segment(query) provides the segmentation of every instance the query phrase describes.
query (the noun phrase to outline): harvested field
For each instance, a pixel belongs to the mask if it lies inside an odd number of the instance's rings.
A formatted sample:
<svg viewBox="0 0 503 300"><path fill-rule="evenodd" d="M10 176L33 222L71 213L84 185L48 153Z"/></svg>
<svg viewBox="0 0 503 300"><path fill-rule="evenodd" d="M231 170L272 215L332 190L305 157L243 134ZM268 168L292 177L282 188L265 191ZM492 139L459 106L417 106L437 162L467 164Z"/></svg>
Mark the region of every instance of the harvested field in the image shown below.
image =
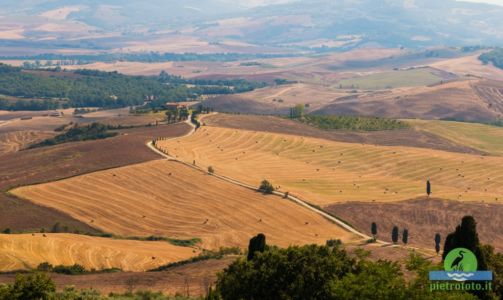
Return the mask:
<svg viewBox="0 0 503 300"><path fill-rule="evenodd" d="M18 132L0 133L0 155L8 153L16 152L28 146L28 145L43 141L44 140L52 137L56 134L54 132L36 131L16 131Z"/></svg>
<svg viewBox="0 0 503 300"><path fill-rule="evenodd" d="M216 249L223 246L246 246L250 238L258 233L263 233L267 235L269 243L281 246L293 244L319 243L323 245L327 239L336 238L346 241L351 240L354 236L315 213L291 202L275 196L267 196L229 183L175 162L163 160L94 173L56 182L19 188L11 191L16 195L41 205L52 207L68 214L74 218L108 232L129 236L140 236L157 235L181 239L202 238L204 248Z"/></svg>
<svg viewBox="0 0 503 300"><path fill-rule="evenodd" d="M342 218L363 232L370 234L371 223L376 222L378 226L378 238L387 241L391 241L391 235L392 227L396 225L401 231L406 227L409 231L409 244L434 249L434 235L438 232L442 237L442 247L447 234L453 231L460 222L462 217L466 215L473 215L478 223L477 228L481 242L493 245L499 252L503 251L503 222L501 218L503 211L503 205L494 203L483 203L454 201L420 198L418 199L392 203L378 203L348 202L327 206L326 210Z"/></svg>
<svg viewBox="0 0 503 300"><path fill-rule="evenodd" d="M265 103L246 98L240 95L226 95L224 96L218 96L207 100L202 103L204 106L209 107L216 111L221 112L234 113L261 114L266 114L287 115L290 109L286 107L280 107L270 103Z"/></svg>
<svg viewBox="0 0 503 300"><path fill-rule="evenodd" d="M503 128L499 127L481 124L445 121L436 121L408 120L418 128L436 135L460 145L473 148L486 153L499 156L503 155Z"/></svg>
<svg viewBox="0 0 503 300"><path fill-rule="evenodd" d="M268 105L275 110L288 109L298 104L309 104L308 111L318 109L330 103L338 98L352 95L342 90L338 90L319 84L315 84L298 83L294 84L273 86L238 95L242 101L256 101L265 105ZM276 114L272 109L268 114ZM247 111L239 111L243 113L247 113Z"/></svg>
<svg viewBox="0 0 503 300"><path fill-rule="evenodd" d="M258 185L264 179L270 180L276 187L302 197L315 204L322 205L343 201L395 201L415 198L425 194L425 183L428 178L432 181L434 197L467 201L500 201L503 188L503 158L447 152L429 149L393 146L381 146L336 142L312 138L205 126L190 137L158 142L159 147L181 160L191 163L195 160L202 169L212 165L217 174L224 175L252 185Z"/></svg>
<svg viewBox="0 0 503 300"><path fill-rule="evenodd" d="M495 80L503 80L503 70L497 68L490 64L484 65L478 58L481 53L476 53L478 54L473 55L450 59L443 60L430 64L430 66L436 68L441 69L445 71L456 73L460 76L475 76L482 77Z"/></svg>
<svg viewBox="0 0 503 300"><path fill-rule="evenodd" d="M503 82L499 81L492 81L486 80L488 81L480 81L473 85L474 90L478 93L479 97L486 102L487 106L498 114L498 118L501 118L503 113Z"/></svg>
<svg viewBox="0 0 503 300"><path fill-rule="evenodd" d="M333 114L340 115L368 115L394 118L427 119L453 119L469 121L493 120L498 118L499 113L489 107L485 101L481 99L469 81L458 81L427 87L405 88L394 89L390 91L377 93L369 93L350 99L341 99L334 101L330 104L314 112L316 114L320 114L329 115Z"/></svg>
<svg viewBox="0 0 503 300"><path fill-rule="evenodd" d="M51 181L63 178L91 172L98 170L116 167L158 159L159 155L155 154L145 146L146 142L160 136L175 137L186 133L191 129L187 124L180 124L145 127L117 131L121 134L112 138L82 142L68 143L49 147L45 147L7 154L0 157L3 162L0 166L0 188L4 189L9 187Z"/></svg>
<svg viewBox="0 0 503 300"><path fill-rule="evenodd" d="M94 269L120 268L125 271L145 271L171 262L183 260L197 255L197 250L187 247L174 246L166 242L154 242L119 240L71 234L39 234L7 235L0 235L0 271L5 272L37 268L40 263L47 262L54 265L67 265L80 264L89 270Z"/></svg>
<svg viewBox="0 0 503 300"><path fill-rule="evenodd" d="M63 144L50 147L46 147L0 155L0 189L6 189L17 186L51 181L104 169L122 166L158 159L160 157L145 146L147 141L159 136L179 136L188 132L191 128L185 124L176 124L172 125L130 129L120 131L122 135L109 139ZM83 231L92 231L89 226L70 218L62 213L49 208L44 208L4 194L0 194L0 228L10 228L15 231L22 230L38 230L42 228L49 228L58 222Z"/></svg>
<svg viewBox="0 0 503 300"><path fill-rule="evenodd" d="M216 274L225 268L238 258L238 256L229 256L218 260L212 259L175 267L163 272L139 272L81 275L74 275L74 276L55 274L49 274L56 284L59 291L68 286L74 286L78 289L94 289L99 291L103 294L146 290L160 291L168 295L173 295L177 294L186 295L188 290L189 296L205 296L209 285L214 285L216 278ZM381 246L373 244L368 244L361 247L363 249L371 251L370 260L384 259L403 262L408 256L410 252L402 248L398 247ZM0 274L0 283L10 283L14 281L15 275L9 274ZM346 249L352 254L359 246L349 246ZM438 262L438 257L426 257L429 259Z"/></svg>
<svg viewBox="0 0 503 300"><path fill-rule="evenodd" d="M368 144L391 146L402 146L426 148L454 152L478 154L482 154L483 152L473 149L467 144L460 145L446 138L441 138L433 133L421 130L415 130L411 129L386 131L366 132L349 131L327 130L323 130L295 121L279 117L269 116L247 115L219 114L215 114L204 118L204 124L211 126L222 127L255 131L260 131L326 139L328 140L353 143Z"/></svg>
<svg viewBox="0 0 503 300"><path fill-rule="evenodd" d="M237 258L232 256L217 260L207 260L176 267L167 271L159 272L127 272L103 274L79 275L69 276L71 275L50 274L58 289L61 290L68 286L74 286L78 289L92 289L100 291L104 295L111 293L122 293L147 290L160 291L168 295L173 295L177 294L195 296L205 296L209 285L213 285L217 273L225 268ZM0 283L10 283L14 281L16 275L6 274L0 274Z"/></svg>
<svg viewBox="0 0 503 300"><path fill-rule="evenodd" d="M434 84L439 82L443 79L436 74L435 70L428 68L418 68L420 69L402 70L380 73L376 73L342 80L337 83L339 85L343 88L352 89L375 90L396 88L401 87L424 86Z"/></svg>

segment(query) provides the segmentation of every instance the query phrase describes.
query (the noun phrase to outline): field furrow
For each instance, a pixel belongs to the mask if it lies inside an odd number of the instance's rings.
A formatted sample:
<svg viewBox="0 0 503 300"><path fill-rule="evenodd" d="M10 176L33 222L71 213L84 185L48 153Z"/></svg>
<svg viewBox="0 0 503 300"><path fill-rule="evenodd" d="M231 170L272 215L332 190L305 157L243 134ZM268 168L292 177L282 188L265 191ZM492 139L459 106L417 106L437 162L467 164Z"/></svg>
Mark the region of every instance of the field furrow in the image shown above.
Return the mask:
<svg viewBox="0 0 503 300"><path fill-rule="evenodd" d="M268 196L234 185L175 162L161 160L89 174L55 182L19 188L11 191L16 195L42 205L52 207L69 214L74 218L108 232L129 236L142 236L157 235L181 239L202 238L202 247L214 249L223 246L246 246L250 237L259 233L266 233L269 243L284 246L293 244L322 243L329 239L352 240L354 236L315 213L291 202L274 196Z"/></svg>
<svg viewBox="0 0 503 300"><path fill-rule="evenodd" d="M432 180L434 197L448 199L478 201L499 201L503 192L503 164L503 158L399 146L379 146L366 144L346 143L289 135L205 126L192 136L179 139L158 142L160 147L179 159L191 163L196 160L197 165L203 168L211 166L220 174L257 186L261 180L267 179L283 191L288 191L320 205L344 201L399 201L424 196L426 179Z"/></svg>

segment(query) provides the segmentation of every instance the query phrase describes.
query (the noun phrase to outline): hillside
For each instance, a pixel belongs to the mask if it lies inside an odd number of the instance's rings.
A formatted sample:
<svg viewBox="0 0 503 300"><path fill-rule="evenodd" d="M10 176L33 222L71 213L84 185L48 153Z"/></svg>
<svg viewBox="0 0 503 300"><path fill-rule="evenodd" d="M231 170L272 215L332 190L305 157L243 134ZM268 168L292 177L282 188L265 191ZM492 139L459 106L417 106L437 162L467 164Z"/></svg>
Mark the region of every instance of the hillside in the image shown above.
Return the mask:
<svg viewBox="0 0 503 300"><path fill-rule="evenodd" d="M503 161L502 157L491 157L400 146L383 146L337 142L299 136L221 128L206 126L190 137L159 142L159 147L174 157L190 163L194 160L202 167L213 166L217 173L254 185L266 178L283 191L288 191L315 204L322 205L344 201L396 201L416 198L425 194L425 184L427 179L431 180L434 186L433 195L439 198L466 201L501 201L501 194Z"/></svg>
<svg viewBox="0 0 503 300"><path fill-rule="evenodd" d="M209 249L217 249L223 246L246 246L250 237L262 232L267 234L269 243L281 246L293 244L317 243L324 244L326 240L335 238L347 241L354 239L353 235L315 213L293 203L275 196L268 196L228 183L175 162L159 160L156 161L93 173L51 183L22 187L11 191L15 195L29 200L37 204L51 207L68 214L74 218L108 232L128 236L145 236L154 235L180 239L202 238L202 247Z"/></svg>
<svg viewBox="0 0 503 300"><path fill-rule="evenodd" d="M165 242L145 242L139 241L117 240L69 234L38 234L10 235L0 235L0 272L23 270L36 268L39 264L47 262L53 265L62 265L69 266L75 264L80 264L88 270L95 269L100 270L104 269L117 268L127 271L145 271L172 262L187 259L198 254L194 249L187 247L178 247Z"/></svg>

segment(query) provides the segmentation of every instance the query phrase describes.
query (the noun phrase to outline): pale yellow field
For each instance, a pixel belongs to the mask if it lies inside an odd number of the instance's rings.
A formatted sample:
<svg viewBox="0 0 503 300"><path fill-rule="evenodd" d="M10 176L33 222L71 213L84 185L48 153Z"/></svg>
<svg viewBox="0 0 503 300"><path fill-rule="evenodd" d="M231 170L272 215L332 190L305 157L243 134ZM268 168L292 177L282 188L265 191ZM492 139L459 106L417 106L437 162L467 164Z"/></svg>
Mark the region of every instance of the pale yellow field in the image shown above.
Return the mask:
<svg viewBox="0 0 503 300"><path fill-rule="evenodd" d="M327 239L335 238L347 241L354 236L315 213L294 203L276 196L266 196L221 180L176 162L159 160L142 164L94 173L46 184L19 188L13 191L14 194L45 206L53 207L79 220L90 224L105 231L128 236L132 235L139 236L158 235L181 239L202 238L202 247L214 249L223 246L247 246L249 239L260 232L266 234L269 243L284 246L294 244L325 243Z"/></svg>
<svg viewBox="0 0 503 300"><path fill-rule="evenodd" d="M55 134L54 132L40 131L16 131L14 132L0 133L0 154L15 152L20 150L33 143L39 142L43 140L54 136Z"/></svg>
<svg viewBox="0 0 503 300"><path fill-rule="evenodd" d="M176 140L158 142L160 147L179 159L190 162L194 160L202 167L213 166L217 173L257 186L261 180L267 179L284 191L288 191L319 205L343 201L393 201L410 199L425 195L426 179L431 178L434 197L449 199L489 201L502 201L503 185L503 157L487 157L407 147L391 147L334 142L320 139L211 127L203 127L194 135Z"/></svg>
<svg viewBox="0 0 503 300"><path fill-rule="evenodd" d="M48 234L44 237L41 233L34 234L10 235L0 234L0 272L36 268L40 263L48 262L54 265L63 265L67 266L75 264L83 265L88 270L93 269L120 268L126 271L145 271L172 262L187 259L198 254L198 250L192 248L175 246L165 242L153 242L122 240L118 240L70 234Z"/></svg>
<svg viewBox="0 0 503 300"><path fill-rule="evenodd" d="M427 131L459 144L463 145L494 155L503 155L503 128L501 127L487 125L474 123L470 123L446 121L442 121L410 120L406 121L413 124L418 128L422 130Z"/></svg>

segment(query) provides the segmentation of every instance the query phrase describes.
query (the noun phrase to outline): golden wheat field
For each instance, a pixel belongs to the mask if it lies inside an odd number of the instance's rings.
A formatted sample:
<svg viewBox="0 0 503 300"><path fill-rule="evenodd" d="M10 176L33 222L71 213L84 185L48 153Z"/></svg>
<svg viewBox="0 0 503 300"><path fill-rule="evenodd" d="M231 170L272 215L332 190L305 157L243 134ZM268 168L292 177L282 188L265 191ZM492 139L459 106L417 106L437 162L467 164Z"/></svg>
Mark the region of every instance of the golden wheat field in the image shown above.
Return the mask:
<svg viewBox="0 0 503 300"><path fill-rule="evenodd" d="M267 179L283 191L288 191L318 205L347 201L388 201L405 200L425 195L426 180L430 178L433 188L433 196L439 198L462 200L495 201L503 201L503 158L455 153L426 149L336 142L313 138L205 126L190 137L158 142L158 146L176 158L189 162L195 160L200 167L212 166L216 173L236 179L249 184L258 185L261 180Z"/></svg>
<svg viewBox="0 0 503 300"><path fill-rule="evenodd" d="M93 173L56 182L19 188L13 191L15 195L28 199L38 204L55 208L81 221L85 222L105 231L128 236L138 236L157 235L181 239L202 238L202 247L214 249L223 246L246 246L251 237L259 233L265 233L269 243L285 247L292 244L323 243L328 239L337 238L346 241L353 238L351 234L313 212L289 201L276 196L265 196L257 192L231 184L173 161L158 160L151 162L110 170Z"/></svg>
<svg viewBox="0 0 503 300"><path fill-rule="evenodd" d="M183 260L197 255L199 251L192 248L175 246L165 242L152 242L125 240L119 240L71 234L38 234L0 235L0 272L36 268L40 263L48 262L54 265L67 265L79 264L89 269L121 268L125 271L145 271L171 262Z"/></svg>

